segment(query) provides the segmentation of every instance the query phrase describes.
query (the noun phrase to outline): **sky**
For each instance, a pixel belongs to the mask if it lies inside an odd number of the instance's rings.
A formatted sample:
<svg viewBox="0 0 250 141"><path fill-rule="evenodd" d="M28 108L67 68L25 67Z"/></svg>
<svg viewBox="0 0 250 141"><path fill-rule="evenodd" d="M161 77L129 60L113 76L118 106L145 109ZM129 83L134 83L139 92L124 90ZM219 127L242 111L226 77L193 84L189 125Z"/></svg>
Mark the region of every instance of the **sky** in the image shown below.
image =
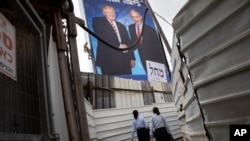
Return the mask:
<svg viewBox="0 0 250 141"><path fill-rule="evenodd" d="M148 1L151 6L152 10L156 13L156 17L160 25L163 30L163 32L168 41L169 45L172 47L173 34L172 21L175 16L177 13L181 8L188 0L148 0ZM83 47L85 43L89 43L88 33L78 26L77 25L77 30L78 34L77 38L77 42L80 66L80 71L83 72L94 72L93 67L92 60L88 58L88 53L84 52L84 48ZM82 0L73 0L75 16L85 19L84 9L80 8L82 5ZM166 56L170 67L170 71L172 68L170 62L171 62L169 53L165 50Z"/></svg>
<svg viewBox="0 0 250 141"><path fill-rule="evenodd" d="M167 38L169 42L170 46L172 46L173 32L172 26L168 24L172 24L172 21L175 16L180 9L187 1L188 0L148 0L154 12L161 16L161 17L156 15L157 19L161 26L165 35ZM161 18L162 16L166 21L165 21ZM165 4L162 4L163 3Z"/></svg>
<svg viewBox="0 0 250 141"><path fill-rule="evenodd" d="M158 21L162 29L164 34L167 39L170 46L172 49L173 33L173 29L171 24L172 24L174 18L177 13L187 1L188 0L148 0L149 3L152 9L155 14ZM167 51L164 47L170 70L172 70L171 62L171 58L169 53Z"/></svg>

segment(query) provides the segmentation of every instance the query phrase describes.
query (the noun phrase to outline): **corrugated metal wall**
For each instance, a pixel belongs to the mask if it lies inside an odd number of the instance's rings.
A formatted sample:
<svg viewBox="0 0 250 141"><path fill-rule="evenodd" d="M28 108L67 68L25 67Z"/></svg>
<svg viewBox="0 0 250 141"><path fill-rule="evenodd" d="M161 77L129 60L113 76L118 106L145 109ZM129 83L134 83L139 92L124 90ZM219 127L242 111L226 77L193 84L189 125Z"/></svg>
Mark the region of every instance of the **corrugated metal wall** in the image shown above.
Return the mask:
<svg viewBox="0 0 250 141"><path fill-rule="evenodd" d="M139 81L127 79L111 76L100 75L91 73L82 73L82 82L83 88L85 92L85 105L86 109L89 128L90 137L92 141L126 141L131 140L131 127L133 118L132 111L136 108L149 124L150 119L153 114L151 109L155 106L159 107L161 113L166 117L171 129L171 133L172 133L175 139L181 140L182 136L176 108L174 104L172 92L170 87L168 83L158 82ZM109 103L113 103L113 106L111 108Z"/></svg>
<svg viewBox="0 0 250 141"><path fill-rule="evenodd" d="M205 134L206 134L206 129L205 131L203 119L201 111L199 107L198 101L194 91L192 83L189 77L189 73L187 67L183 61L182 63L182 59L177 49L177 47L174 47L172 51L172 64L174 64L173 81L173 88L174 98L175 104L178 110L178 117L180 121L181 129L181 133L182 131L184 141L207 141L208 139Z"/></svg>
<svg viewBox="0 0 250 141"><path fill-rule="evenodd" d="M220 141L229 141L229 124L250 124L250 110L247 108L250 100L250 84L248 81L250 77L250 17L250 0L208 0L204 1L194 0L188 2L180 11L175 18L173 24L174 30L179 39L176 38L172 55L172 63L174 66L174 81L173 85L174 89L175 101L177 106L183 105L183 111L179 110L180 119L182 122L182 130L186 136L186 140L194 140L194 134L202 128L202 132L209 133L207 139L204 133L203 140ZM184 82L178 79L182 73Z"/></svg>
<svg viewBox="0 0 250 141"><path fill-rule="evenodd" d="M82 73L81 78L82 76L82 83L85 94L85 98L93 105L93 109L100 109L129 107L138 106L150 105L153 103L158 103L173 102L173 97L171 89L168 83L158 82L140 81L127 79L111 76L103 75L88 73Z"/></svg>
<svg viewBox="0 0 250 141"><path fill-rule="evenodd" d="M161 114L165 116L170 126L171 132L176 140L176 141L182 139L182 136L180 126L180 122L177 115L176 108L173 102L169 103L165 103L143 106L122 108L102 109L93 110L91 105L88 101L84 101L87 109L86 110L88 114L87 119L88 119L90 135L91 141L130 141L131 139L131 130L133 117L132 112L136 108L145 119L148 124L152 115L152 110L153 106L158 106L160 110ZM135 138L135 141L137 141L137 138Z"/></svg>

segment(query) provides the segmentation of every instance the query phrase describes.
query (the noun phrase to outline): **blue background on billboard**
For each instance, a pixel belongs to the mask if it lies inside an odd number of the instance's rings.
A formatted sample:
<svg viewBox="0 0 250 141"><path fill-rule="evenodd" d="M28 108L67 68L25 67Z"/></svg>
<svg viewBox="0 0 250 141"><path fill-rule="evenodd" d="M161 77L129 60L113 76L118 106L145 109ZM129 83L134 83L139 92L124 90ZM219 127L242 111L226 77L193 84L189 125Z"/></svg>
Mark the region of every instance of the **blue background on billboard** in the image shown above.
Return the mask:
<svg viewBox="0 0 250 141"><path fill-rule="evenodd" d="M104 4L110 5L114 7L116 11L116 19L119 23L120 22L126 26L126 27L128 31L128 26L133 23L134 23L131 19L129 12L131 9L135 9L140 12L140 13L144 18L144 13L146 9L147 8L143 5L138 3L134 3L133 5L128 4L124 4L123 1L117 0L83 0L84 8L85 8L86 20L88 28L92 31L93 31L92 22L93 17L103 17L102 9L102 5L106 5ZM141 63L141 61L137 50L135 50L134 53L136 60L136 65L132 70L132 75L122 75L118 77L121 77L136 80L147 80L147 76L145 71ZM94 59L96 59L97 41L96 37L90 36L90 41L94 56ZM145 24L152 27L153 29L157 29L155 27L152 19L149 12L147 12L146 15ZM98 74L102 74L100 69L97 65L96 68L96 73ZM167 75L167 82L170 82L170 78L168 73L166 73Z"/></svg>

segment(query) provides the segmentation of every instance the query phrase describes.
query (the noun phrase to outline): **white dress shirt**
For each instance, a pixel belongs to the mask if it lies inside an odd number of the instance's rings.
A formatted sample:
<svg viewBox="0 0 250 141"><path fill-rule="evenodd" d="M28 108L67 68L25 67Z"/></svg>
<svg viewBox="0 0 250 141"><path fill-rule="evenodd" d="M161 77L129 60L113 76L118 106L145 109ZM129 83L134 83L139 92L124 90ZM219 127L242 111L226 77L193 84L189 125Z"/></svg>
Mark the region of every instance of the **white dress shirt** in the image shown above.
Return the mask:
<svg viewBox="0 0 250 141"><path fill-rule="evenodd" d="M150 126L150 135L153 135L153 131L156 131L154 130L162 127L165 127L168 132L170 133L170 129L168 124L165 118L161 115L154 114L151 119Z"/></svg>
<svg viewBox="0 0 250 141"><path fill-rule="evenodd" d="M137 129L144 128L148 128L148 127L143 117L139 116L138 117L138 118L133 120L132 125L131 134L131 138L134 138L134 135Z"/></svg>

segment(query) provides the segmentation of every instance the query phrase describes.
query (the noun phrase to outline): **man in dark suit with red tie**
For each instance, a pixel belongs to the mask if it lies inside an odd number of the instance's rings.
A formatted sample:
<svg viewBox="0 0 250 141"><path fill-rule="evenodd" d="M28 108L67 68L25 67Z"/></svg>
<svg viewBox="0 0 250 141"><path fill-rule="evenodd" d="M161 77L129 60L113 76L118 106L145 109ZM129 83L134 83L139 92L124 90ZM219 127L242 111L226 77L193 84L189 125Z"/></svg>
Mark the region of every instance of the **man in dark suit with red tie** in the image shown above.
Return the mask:
<svg viewBox="0 0 250 141"><path fill-rule="evenodd" d="M102 71L102 74L113 75L128 75L132 74L131 68L134 67L135 63L135 58L133 52L128 50L122 51L117 50L113 49L107 45L102 42L98 40L97 47L96 61L96 65L100 67ZM93 18L93 25L94 33L102 39L113 46L119 48L127 48L130 39L129 38L128 33L124 25L119 22L116 21L115 9L111 6L107 5L103 5L105 6L102 6L102 11L104 15L104 17L97 17Z"/></svg>
<svg viewBox="0 0 250 141"><path fill-rule="evenodd" d="M129 30L131 38L131 42L133 43L137 40L143 29L143 32L141 38L137 44L135 45L138 50L142 64L146 72L147 72L146 60L153 61L155 62L164 64L167 70L167 63L164 50L160 39L155 30L151 27L145 24L143 26L143 22L141 14L137 11L133 9L131 10L130 11L130 16L131 18L134 22L134 24L129 25Z"/></svg>

